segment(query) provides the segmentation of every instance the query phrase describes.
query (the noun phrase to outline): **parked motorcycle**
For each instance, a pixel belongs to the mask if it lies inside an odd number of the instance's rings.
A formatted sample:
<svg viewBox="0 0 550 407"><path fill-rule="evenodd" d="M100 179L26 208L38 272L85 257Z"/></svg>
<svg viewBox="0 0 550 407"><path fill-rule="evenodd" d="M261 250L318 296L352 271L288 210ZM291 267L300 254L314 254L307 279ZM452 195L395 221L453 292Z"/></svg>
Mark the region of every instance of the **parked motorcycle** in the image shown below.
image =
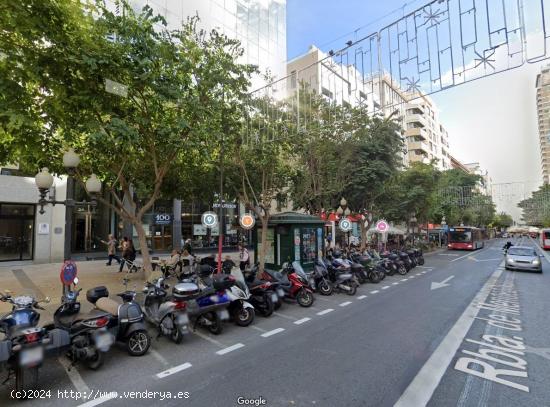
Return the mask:
<svg viewBox="0 0 550 407"><path fill-rule="evenodd" d="M78 278L74 278L72 284L67 286L63 285L63 294L60 307L55 311L53 323L46 325L45 328L50 331L54 329L60 329L66 331L70 338L70 347L67 354L73 365L79 361L83 361L87 367L94 370L99 368L103 365L104 359L104 355L109 349L114 342L114 336L109 332L107 327L112 316L107 312L95 309L87 313L80 313L81 304L78 301L78 296L82 289L76 289L78 282Z"/></svg>
<svg viewBox="0 0 550 407"><path fill-rule="evenodd" d="M369 279L372 283L378 283L385 278L386 273L384 268L374 260L374 259L367 251L365 253L356 257L357 262L359 263L364 267L366 272Z"/></svg>
<svg viewBox="0 0 550 407"><path fill-rule="evenodd" d="M245 270L245 280L250 290L253 297L257 294L261 294L263 296L265 291L266 294L271 294L271 300L273 303L273 307L275 311L280 308L282 304L282 299L285 298L285 293L278 282L273 280L259 279L257 275L258 270L258 266L256 265L249 270Z"/></svg>
<svg viewBox="0 0 550 407"><path fill-rule="evenodd" d="M356 295L358 283L355 280L353 275L351 272L351 266L342 259L338 258L334 258L331 264L327 266L328 277L333 287L336 291L343 292L349 295Z"/></svg>
<svg viewBox="0 0 550 407"><path fill-rule="evenodd" d="M398 255L401 261L403 261L405 267L408 273L413 267L413 263L411 259L407 253L403 251L395 250L394 249L394 253Z"/></svg>
<svg viewBox="0 0 550 407"><path fill-rule="evenodd" d="M152 282L147 282L143 290L144 297L141 305L146 318L149 322L157 327L159 336L163 335L167 336L176 343L181 343L187 330L187 326L189 321L186 311L187 305L185 301L168 294L166 290L170 287L164 281L162 277ZM176 285L174 288L176 294L186 287Z"/></svg>
<svg viewBox="0 0 550 407"><path fill-rule="evenodd" d="M274 303L279 300L276 292L275 292L277 283L255 279L255 274L247 277L236 267L231 269L231 274L236 278L236 284L242 291L246 293L248 298L247 300L262 316L267 317L273 313L274 309Z"/></svg>
<svg viewBox="0 0 550 407"><path fill-rule="evenodd" d="M313 304L314 300L313 292L308 283L307 276L298 260L291 263L284 263L281 271L265 270L265 273L273 280L279 283L285 294L285 298L296 299L299 305L305 307L309 307Z"/></svg>
<svg viewBox="0 0 550 407"><path fill-rule="evenodd" d="M147 353L151 343L151 339L146 329L144 322L144 314L139 304L134 301L137 292L130 290L126 290L116 295L122 298L123 303L121 304L110 298L108 290L105 286L99 286L88 290L86 294L87 300L95 306L97 310L104 311L109 314L109 319L106 325L109 332L114 336L116 341L120 342L125 344L127 352L133 356L141 356ZM129 280L124 279L125 286Z"/></svg>
<svg viewBox="0 0 550 407"><path fill-rule="evenodd" d="M40 315L35 309L44 310L40 303L49 302L49 298L38 302L31 296L11 296L7 291L5 295L0 295L0 301L12 303L12 310L0 318L0 332L4 334L4 338L0 342L0 366L7 366L8 376L6 381L10 378L11 374L15 374L15 391L36 389L38 381L38 371L43 362L44 356L68 346L70 342L69 335L65 331L58 329L53 329L49 331L42 327L38 327Z"/></svg>
<svg viewBox="0 0 550 407"><path fill-rule="evenodd" d="M315 262L313 270L309 273L307 273L309 286L316 292L318 292L322 295L327 296L333 294L333 288L331 283L329 279L327 267L322 259L319 259Z"/></svg>
<svg viewBox="0 0 550 407"><path fill-rule="evenodd" d="M386 259L396 268L397 272L401 275L405 275L408 271L403 260L402 261L400 257L397 253L391 252L385 252L379 255L382 259Z"/></svg>

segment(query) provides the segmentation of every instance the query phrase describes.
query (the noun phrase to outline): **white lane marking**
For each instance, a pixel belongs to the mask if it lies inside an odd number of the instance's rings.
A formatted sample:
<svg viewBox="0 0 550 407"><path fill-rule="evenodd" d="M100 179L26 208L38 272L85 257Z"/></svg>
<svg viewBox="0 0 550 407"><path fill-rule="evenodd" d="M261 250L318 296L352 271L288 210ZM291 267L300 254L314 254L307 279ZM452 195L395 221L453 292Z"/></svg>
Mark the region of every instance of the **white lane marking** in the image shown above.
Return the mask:
<svg viewBox="0 0 550 407"><path fill-rule="evenodd" d="M409 279L416 278L414 277L416 276L413 275L409 276Z"/></svg>
<svg viewBox="0 0 550 407"><path fill-rule="evenodd" d="M256 326L250 325L250 329L251 328L260 332L265 332L267 331L263 329Z"/></svg>
<svg viewBox="0 0 550 407"><path fill-rule="evenodd" d="M286 318L284 319L292 320L292 321L296 320L296 318L285 315L278 312L273 312L273 315L275 315L279 317Z"/></svg>
<svg viewBox="0 0 550 407"><path fill-rule="evenodd" d="M446 284L455 277L453 275L449 277L440 282L432 282L430 288L432 290L448 286L450 286L450 284Z"/></svg>
<svg viewBox="0 0 550 407"><path fill-rule="evenodd" d="M311 318L307 317L300 319L296 321L294 321L294 324L299 325L306 322L311 320Z"/></svg>
<svg viewBox="0 0 550 407"><path fill-rule="evenodd" d="M362 295L356 298L360 300L368 297L366 296L368 295Z"/></svg>
<svg viewBox="0 0 550 407"><path fill-rule="evenodd" d="M347 301L339 304L340 307L344 307L352 303L351 301Z"/></svg>
<svg viewBox="0 0 550 407"><path fill-rule="evenodd" d="M71 382L77 391L82 394L86 393L87 394L91 391L82 378L75 366L70 366L72 362L63 356L58 358L58 360L65 370Z"/></svg>
<svg viewBox="0 0 550 407"><path fill-rule="evenodd" d="M465 255L464 256L458 257L450 261L451 262L453 262L469 256L473 256L471 255L473 254L469 253ZM482 249L481 248L478 252L478 253L484 250Z"/></svg>
<svg viewBox="0 0 550 407"><path fill-rule="evenodd" d="M179 372L188 368L193 367L191 363L186 362L180 365L171 368L157 374L156 376L159 378L163 378Z"/></svg>
<svg viewBox="0 0 550 407"><path fill-rule="evenodd" d="M331 312L335 310L330 308L328 309L326 309L317 313L317 315L321 316Z"/></svg>
<svg viewBox="0 0 550 407"><path fill-rule="evenodd" d="M401 279L401 281L407 281L408 279L409 278L405 278Z"/></svg>
<svg viewBox="0 0 550 407"><path fill-rule="evenodd" d="M379 290L374 290L370 292L371 294L375 294L379 292Z"/></svg>
<svg viewBox="0 0 550 407"><path fill-rule="evenodd" d="M153 357L159 361L166 366L170 365L169 364L167 360L157 351L154 349L149 349L149 351Z"/></svg>
<svg viewBox="0 0 550 407"><path fill-rule="evenodd" d="M393 285L398 285L399 283L398 282L394 282L394 283L391 284Z"/></svg>
<svg viewBox="0 0 550 407"><path fill-rule="evenodd" d="M452 254L446 253L437 254L440 256L450 256L455 257L460 255L458 254Z"/></svg>
<svg viewBox="0 0 550 407"><path fill-rule="evenodd" d="M119 396L117 392L110 392L110 393L96 399L91 400L85 403L79 405L76 407L93 407L103 403L112 399L117 398Z"/></svg>
<svg viewBox="0 0 550 407"><path fill-rule="evenodd" d="M431 270L433 269L433 267L423 266L416 266L419 268Z"/></svg>
<svg viewBox="0 0 550 407"><path fill-rule="evenodd" d="M224 345L219 341L210 337L209 336L198 331L192 331L193 334L218 346L223 348L226 345Z"/></svg>
<svg viewBox="0 0 550 407"><path fill-rule="evenodd" d="M385 290L390 288L390 286L386 286L382 287L382 290Z"/></svg>
<svg viewBox="0 0 550 407"><path fill-rule="evenodd" d="M498 279L503 270L497 269L486 282L480 290L430 357L393 407L425 406L430 400L440 381L470 328L479 311L476 305L483 302L489 294L490 288Z"/></svg>
<svg viewBox="0 0 550 407"><path fill-rule="evenodd" d="M231 352L240 348L244 347L245 345L241 343L238 343L220 350L216 352L216 354L221 355Z"/></svg>
<svg viewBox="0 0 550 407"><path fill-rule="evenodd" d="M265 338L279 333L284 331L286 329L282 328L276 328L276 329L263 333L261 336Z"/></svg>

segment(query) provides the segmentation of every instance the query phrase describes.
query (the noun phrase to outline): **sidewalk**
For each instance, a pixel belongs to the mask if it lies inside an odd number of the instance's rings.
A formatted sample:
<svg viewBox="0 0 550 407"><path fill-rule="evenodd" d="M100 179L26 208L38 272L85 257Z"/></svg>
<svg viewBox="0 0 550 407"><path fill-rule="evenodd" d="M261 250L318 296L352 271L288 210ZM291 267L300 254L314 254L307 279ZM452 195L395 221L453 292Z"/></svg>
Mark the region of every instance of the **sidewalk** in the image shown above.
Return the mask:
<svg viewBox="0 0 550 407"><path fill-rule="evenodd" d="M51 263L47 264L11 265L4 266L0 265L0 293L9 290L15 295L32 295L36 300L51 297L51 302L44 306L47 310L42 312L41 324L51 320L53 313L59 306L61 299L62 286L60 278L62 263ZM125 266L123 273L118 273L119 267L115 260L111 266L107 266L105 260L96 260L94 261L76 261L79 281L78 286L82 291L79 296L83 312L89 310L91 306L86 299L86 291L91 288L102 285L107 287L111 297L115 298L116 294L125 290L122 279L127 276L130 280L127 287L140 292L143 287L144 279L143 272L127 274ZM11 310L11 305L0 301L0 314ZM224 259L227 254L238 264L238 253L233 253L224 253ZM168 256L158 256L162 259Z"/></svg>

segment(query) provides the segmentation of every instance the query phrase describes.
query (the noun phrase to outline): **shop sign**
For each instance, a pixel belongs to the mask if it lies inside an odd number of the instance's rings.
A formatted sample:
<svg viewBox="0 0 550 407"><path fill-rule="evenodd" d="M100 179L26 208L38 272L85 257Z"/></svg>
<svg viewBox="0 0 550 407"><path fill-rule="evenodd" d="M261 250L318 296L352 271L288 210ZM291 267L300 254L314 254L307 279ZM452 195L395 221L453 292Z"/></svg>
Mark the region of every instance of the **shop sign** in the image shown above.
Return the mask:
<svg viewBox="0 0 550 407"><path fill-rule="evenodd" d="M171 214L163 213L157 213L155 214L154 215L154 223L157 225L171 225L172 223L172 216Z"/></svg>

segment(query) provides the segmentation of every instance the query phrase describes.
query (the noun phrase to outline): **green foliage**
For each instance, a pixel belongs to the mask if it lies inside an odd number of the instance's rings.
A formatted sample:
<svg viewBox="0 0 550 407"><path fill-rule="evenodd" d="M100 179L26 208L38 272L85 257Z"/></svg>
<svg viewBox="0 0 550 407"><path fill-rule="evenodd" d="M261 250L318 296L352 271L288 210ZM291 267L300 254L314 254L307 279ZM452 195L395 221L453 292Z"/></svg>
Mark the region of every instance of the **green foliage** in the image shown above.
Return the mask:
<svg viewBox="0 0 550 407"><path fill-rule="evenodd" d="M498 228L506 228L512 226L514 222L512 216L504 212L500 212L500 213L494 215L493 219L491 223L492 226Z"/></svg>
<svg viewBox="0 0 550 407"><path fill-rule="evenodd" d="M539 190L533 192L530 197L521 201L518 205L523 211L523 219L527 225L534 226L550 227L550 184L545 184L538 189Z"/></svg>

